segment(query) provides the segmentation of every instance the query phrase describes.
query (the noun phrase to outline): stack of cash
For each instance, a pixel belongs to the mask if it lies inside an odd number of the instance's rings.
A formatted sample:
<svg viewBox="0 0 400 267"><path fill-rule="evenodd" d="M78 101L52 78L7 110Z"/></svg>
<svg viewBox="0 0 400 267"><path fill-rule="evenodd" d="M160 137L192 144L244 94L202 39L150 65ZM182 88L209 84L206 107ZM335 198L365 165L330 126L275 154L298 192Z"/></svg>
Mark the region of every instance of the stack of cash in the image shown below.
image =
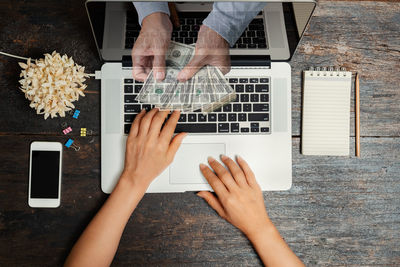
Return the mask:
<svg viewBox="0 0 400 267"><path fill-rule="evenodd" d="M195 46L172 42L166 55L166 71L165 80L157 82L154 78L152 69L145 81L141 90L135 99L142 103L153 105L161 110L180 110L184 112L199 111L205 113L210 112L232 101L236 98L235 92L228 83L219 69L213 66L206 66L199 70L192 78L185 82L179 82L176 78L178 74L186 65L190 61L194 54Z"/></svg>

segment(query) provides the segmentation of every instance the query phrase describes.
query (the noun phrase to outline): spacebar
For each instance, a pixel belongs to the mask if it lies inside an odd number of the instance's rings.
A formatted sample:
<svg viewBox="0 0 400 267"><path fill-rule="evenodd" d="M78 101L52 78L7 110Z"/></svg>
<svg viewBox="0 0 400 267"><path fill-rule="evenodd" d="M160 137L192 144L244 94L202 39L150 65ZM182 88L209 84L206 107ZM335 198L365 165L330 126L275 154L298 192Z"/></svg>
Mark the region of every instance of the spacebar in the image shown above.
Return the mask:
<svg viewBox="0 0 400 267"><path fill-rule="evenodd" d="M180 132L202 133L216 133L217 129L217 124L215 123L187 123L183 124L177 124L175 132L179 133Z"/></svg>

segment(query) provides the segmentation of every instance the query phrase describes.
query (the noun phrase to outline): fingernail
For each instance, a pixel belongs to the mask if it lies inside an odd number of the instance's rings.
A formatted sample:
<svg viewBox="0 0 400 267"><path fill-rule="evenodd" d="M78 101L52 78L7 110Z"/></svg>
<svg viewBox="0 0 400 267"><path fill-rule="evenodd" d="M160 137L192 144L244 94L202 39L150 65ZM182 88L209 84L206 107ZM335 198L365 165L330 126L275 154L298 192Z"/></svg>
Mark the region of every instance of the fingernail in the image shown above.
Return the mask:
<svg viewBox="0 0 400 267"><path fill-rule="evenodd" d="M156 80L161 81L163 78L163 73L161 72L156 72L155 76Z"/></svg>
<svg viewBox="0 0 400 267"><path fill-rule="evenodd" d="M222 160L225 160L229 158L225 155L223 154L222 154L220 156Z"/></svg>
<svg viewBox="0 0 400 267"><path fill-rule="evenodd" d="M210 162L210 163L215 161L215 159L213 157L209 156L208 158L208 162Z"/></svg>
<svg viewBox="0 0 400 267"><path fill-rule="evenodd" d="M241 156L237 155L236 154L236 159L239 160L243 160Z"/></svg>
<svg viewBox="0 0 400 267"><path fill-rule="evenodd" d="M200 166L201 171L202 170L206 168L207 166L205 164L201 163Z"/></svg>

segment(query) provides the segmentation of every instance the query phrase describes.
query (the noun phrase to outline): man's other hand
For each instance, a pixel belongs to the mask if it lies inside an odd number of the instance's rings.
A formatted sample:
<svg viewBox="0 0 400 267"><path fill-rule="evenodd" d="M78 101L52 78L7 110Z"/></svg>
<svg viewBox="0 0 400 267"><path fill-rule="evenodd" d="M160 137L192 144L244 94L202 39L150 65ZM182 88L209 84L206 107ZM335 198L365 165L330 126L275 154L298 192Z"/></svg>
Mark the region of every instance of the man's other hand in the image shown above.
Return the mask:
<svg viewBox="0 0 400 267"><path fill-rule="evenodd" d="M198 37L196 44L195 54L190 62L186 66L183 70L181 70L177 77L179 81L183 82L193 77L203 66L208 65L214 66L219 68L224 75L230 71L230 66L229 45L227 41L215 31L204 25L202 25L199 32Z"/></svg>

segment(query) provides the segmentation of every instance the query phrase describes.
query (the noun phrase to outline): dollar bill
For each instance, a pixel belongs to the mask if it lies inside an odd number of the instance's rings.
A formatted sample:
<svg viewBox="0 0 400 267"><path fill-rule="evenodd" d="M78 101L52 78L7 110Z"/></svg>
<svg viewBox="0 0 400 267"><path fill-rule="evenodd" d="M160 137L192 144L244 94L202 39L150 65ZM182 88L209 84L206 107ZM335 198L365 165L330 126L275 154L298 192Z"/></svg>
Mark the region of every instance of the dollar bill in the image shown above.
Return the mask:
<svg viewBox="0 0 400 267"><path fill-rule="evenodd" d="M235 91L231 87L220 70L216 67L212 66L206 66L199 70L192 78L185 82L178 82L177 77L178 73L188 64L194 55L195 47L192 45L188 45L172 42L166 54L166 73L164 81L156 81L153 74L153 69L149 74L140 91L136 98L139 102L144 103L151 104L163 110L167 109L172 110L178 109L185 112L200 110L205 114L219 108L226 103L230 102L236 98Z"/></svg>

